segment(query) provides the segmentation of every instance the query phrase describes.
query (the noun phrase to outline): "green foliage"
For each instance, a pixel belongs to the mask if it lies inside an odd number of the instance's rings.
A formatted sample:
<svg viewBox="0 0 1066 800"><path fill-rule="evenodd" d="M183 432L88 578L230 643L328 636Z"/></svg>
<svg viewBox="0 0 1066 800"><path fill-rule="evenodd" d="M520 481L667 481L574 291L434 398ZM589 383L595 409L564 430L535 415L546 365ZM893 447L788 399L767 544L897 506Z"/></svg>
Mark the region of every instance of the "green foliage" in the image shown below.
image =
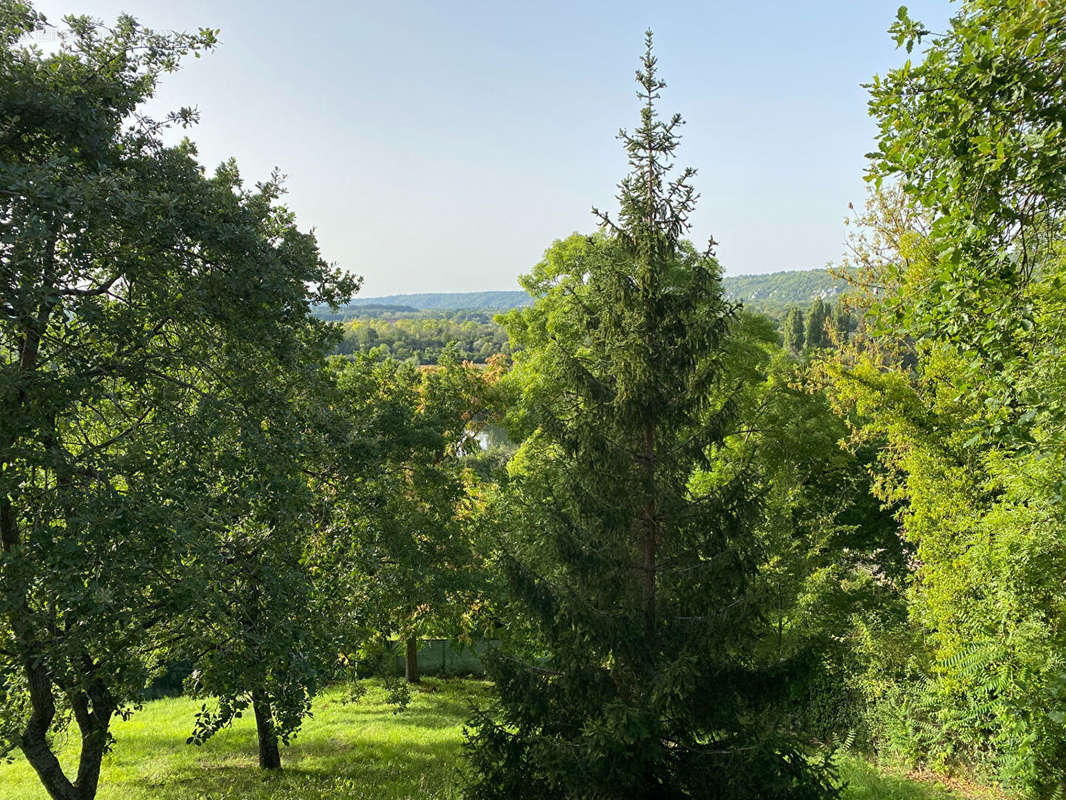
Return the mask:
<svg viewBox="0 0 1066 800"><path fill-rule="evenodd" d="M195 668L185 687L196 695L217 698L217 707L199 716L189 741L200 744L250 707L259 722L262 767L279 767L278 741L287 745L310 709L311 698L331 675L338 652L333 584L324 573L321 551L335 538L347 536L336 511L347 500L340 485L351 463L340 450L337 430L344 424L334 410L336 390L325 375L322 355L329 342L322 341L316 353L308 351L287 369L252 356L205 410L209 417L200 421L214 436L196 456L203 474L219 478L200 487L212 520L198 563L187 568L198 573L202 588L195 601L174 616L158 656L186 661Z"/></svg>
<svg viewBox="0 0 1066 800"><path fill-rule="evenodd" d="M875 620L902 614L901 594L909 553L899 537L893 516L871 495L870 467L877 461L875 447L845 447L848 428L833 412L824 395L808 386L806 368L776 346L776 335L767 319L742 313L730 336L722 391L737 403L738 431L725 440L715 461L725 465L734 462L749 464L749 480L762 497L762 511L753 531L762 559L753 584L765 625L763 647L784 657L805 652L816 664L807 678L795 685L796 716L793 723L823 744L855 737L866 743L865 702L857 677L862 667L855 654L853 619L858 615Z"/></svg>
<svg viewBox="0 0 1066 800"><path fill-rule="evenodd" d="M823 270L723 279L711 247L700 253L684 238L696 198L689 170L671 174L681 118L662 119L651 38L637 78L643 105L637 131L621 134L632 171L621 181L617 218L596 211L602 231L555 242L517 292L398 296L348 303L359 282L329 266L283 205L277 176L249 189L231 161L205 174L192 143L164 144L164 130L196 121L188 108L155 122L141 113L161 76L216 44L216 33L157 34L122 16L112 28L71 16L55 53L24 44L47 24L26 2L0 8L0 753L58 800L92 799L115 738L168 663L191 664L179 736L207 752L256 718L261 766L280 766L278 747L303 731L316 696L336 671L394 655L394 637L415 648L418 636L499 634L506 646L488 656L499 701L477 713L467 734L468 797L824 798L838 796L831 752L858 746L913 767L975 773L1034 799L1066 796L1065 481L1066 140L1066 9L1047 0L965 0L945 33L933 35L901 8L890 34L922 58L872 81L870 109L881 130L869 172L875 191L840 275ZM430 682L451 706L439 715L394 671L362 700L446 732L420 755L455 760L459 735L450 687ZM364 772L335 761L315 791L349 794ZM907 783L874 779L865 796L921 796ZM268 778L246 792L299 796L300 786Z"/></svg>
<svg viewBox="0 0 1066 800"><path fill-rule="evenodd" d="M867 332L827 368L838 407L852 416L858 438L883 442L878 496L898 504L903 531L915 548L915 576L908 598L911 618L885 630L870 630L867 686L883 725L877 735L887 751L938 769L973 768L1033 797L1050 797L1066 788L1059 686L1063 648L1058 623L1062 609L1061 441L1061 330L1065 151L1057 144L1064 107L1058 87L1066 57L1066 14L1058 4L1002 1L963 4L948 33L934 37L920 65L907 64L872 84L871 110L881 125L880 146L871 163L872 177L899 179L898 191L885 185L873 198L857 253L861 284L881 288L867 300ZM925 37L903 13L896 33L910 43Z"/></svg>
<svg viewBox="0 0 1066 800"><path fill-rule="evenodd" d="M920 65L906 64L871 83L870 111L880 125L879 147L871 156L870 175L878 184L888 177L900 180L908 195L931 215L930 258L921 293L911 305L893 304L893 310L910 330L948 337L985 363L991 378L1002 366L1017 328L1032 324L1033 305L1023 291L1061 234L1060 221L1066 202L1066 149L1063 128L1062 68L1066 51L1066 11L1061 4L1036 0L970 0L956 13L949 32L933 38ZM908 19L905 10L896 26L898 40L910 46L923 39L921 26Z"/></svg>
<svg viewBox="0 0 1066 800"><path fill-rule="evenodd" d="M1061 644L1053 622L1061 610L1060 558L1062 529L1058 512L1060 448L1050 431L1057 401L1042 393L1053 388L1057 370L1044 347L1057 348L1056 302L1046 303L1047 292L1057 292L1053 270L1029 285L1037 312L1032 329L1018 328L1010 344L1020 352L998 372L989 370L987 362L945 336L899 337L911 328L896 329L895 339L884 321L893 317L892 304L913 307L934 255L926 240L909 232L896 239L902 259L884 268L884 284L895 286L894 293L870 309L884 332L872 339L864 337L826 366L838 407L851 416L857 438L883 444L877 495L898 505L904 534L914 546L916 575L908 597L911 619L872 633L867 644L870 672L866 679L883 747L911 762L946 770L964 764L1038 796L1052 793L1059 776L1061 729L1053 716L1058 707L1052 688L1062 670ZM1030 411L1014 414L1002 403L1005 380L1027 395Z"/></svg>
<svg viewBox="0 0 1066 800"><path fill-rule="evenodd" d="M458 636L469 633L478 591L477 559L468 527L470 475L466 469L465 456L478 450L476 435L490 400L495 372L456 361L454 348L445 353L438 367L422 368L394 361L376 362L368 354L334 362L338 387L337 405L351 424L348 445L369 468L352 477L355 502L343 523L350 533L330 558L345 575L350 613L347 624L378 640L395 634L404 638L444 633Z"/></svg>
<svg viewBox="0 0 1066 800"><path fill-rule="evenodd" d="M818 297L812 304L806 315L804 342L806 348L813 351L827 347L830 341L827 326L831 309Z"/></svg>
<svg viewBox="0 0 1066 800"><path fill-rule="evenodd" d="M446 351L453 350L455 358L476 363L487 363L494 355L511 353L506 330L487 313L463 311L428 316L426 311L403 316L394 312L368 317L361 316L344 323L344 337L335 351L341 354L367 353L373 358L380 361L391 359L422 365L437 364Z"/></svg>
<svg viewBox="0 0 1066 800"><path fill-rule="evenodd" d="M869 688L886 722L881 733L886 745L911 761L943 769L966 764L1036 798L1066 792L1060 686L1064 652L1058 625L1062 611L1061 424L1061 324L1066 155L1061 139L1066 106L1060 85L1066 57L1066 11L1061 4L1026 0L972 0L962 5L947 32L933 37L901 9L893 34L907 50L929 38L922 62L906 64L872 83L870 108L881 129L878 150L871 155L871 176L880 188L865 222L866 243L858 249L861 284L881 288L868 302L869 334L828 367L840 410L855 414L856 436L884 442L879 496L900 504L900 522L917 555L908 621L870 636Z"/></svg>
<svg viewBox="0 0 1066 800"><path fill-rule="evenodd" d="M846 296L834 303L825 303L820 297L815 299L806 313L797 306L791 307L782 324L782 338L785 349L795 356L808 356L827 348L846 343L851 335L860 327L855 315L849 308L850 301Z"/></svg>
<svg viewBox="0 0 1066 800"><path fill-rule="evenodd" d="M852 314L848 309L845 303L842 301L833 305L830 315L829 324L830 337L831 341L845 342L853 329L855 328L855 322Z"/></svg>

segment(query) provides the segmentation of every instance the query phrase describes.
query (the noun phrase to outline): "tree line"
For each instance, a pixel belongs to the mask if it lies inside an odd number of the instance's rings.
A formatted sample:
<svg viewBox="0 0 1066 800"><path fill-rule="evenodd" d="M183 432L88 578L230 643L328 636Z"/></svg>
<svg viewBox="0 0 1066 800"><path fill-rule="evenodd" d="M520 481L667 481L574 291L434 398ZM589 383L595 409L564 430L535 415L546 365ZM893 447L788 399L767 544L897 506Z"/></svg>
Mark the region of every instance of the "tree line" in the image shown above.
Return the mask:
<svg viewBox="0 0 1066 800"><path fill-rule="evenodd" d="M506 330L494 321L492 313L473 311L400 313L393 311L372 311L372 316L364 314L360 308L360 315L343 323L343 337L334 351L341 354L366 353L372 358L381 361L391 359L423 365L434 365L450 347L460 359L485 364L493 355L510 354L511 350Z"/></svg>
<svg viewBox="0 0 1066 800"><path fill-rule="evenodd" d="M492 314L475 311L433 312L398 306L367 306L359 309L359 315L342 324L343 337L333 352L344 355L363 353L378 361L393 359L424 366L436 364L443 354L451 351L462 360L484 364L497 355L512 355L512 344L506 327ZM798 355L826 348L849 337L861 323L861 316L850 310L845 301L827 302L818 296L807 310L795 305L787 308L779 318L766 314L778 329L780 341L787 350Z"/></svg>
<svg viewBox="0 0 1066 800"><path fill-rule="evenodd" d="M484 320L408 318L386 322L420 344L407 356L368 345L386 329L371 317L343 327L322 318L349 303L360 282L327 262L282 203L278 178L247 187L233 161L206 173L191 142L164 144L164 130L196 121L189 109L153 121L141 107L181 58L216 46L216 31L160 35L123 16L112 27L71 16L59 50L47 54L25 42L48 24L27 2L8 3L0 18L0 751L23 756L56 800L95 798L114 719L134 714L153 678L175 661L191 665L185 688L205 701L189 725L189 746L199 746L247 712L255 717L260 767L277 770L321 686L345 678L393 641L406 643L409 681L416 681L418 637L498 638L486 659L496 701L473 712L466 739L467 798L837 798L833 752L843 744L911 766L968 773L1035 799L1066 792L1066 668L1063 661L1063 347L1066 9L1038 0L965 0L946 33L932 34L901 9L891 31L900 47L925 54L870 83L870 111L881 132L869 159L870 201L851 221L845 299L790 311L782 325L727 298L715 250L689 241L695 170L673 169L682 119L659 114L663 89L649 34L638 71L639 120L619 136L631 169L619 184L617 213L595 210L598 230L555 241L521 283L532 303L498 316L497 356L470 363ZM72 728L82 746L72 767L58 760L58 734ZM390 685L401 708L406 685Z"/></svg>

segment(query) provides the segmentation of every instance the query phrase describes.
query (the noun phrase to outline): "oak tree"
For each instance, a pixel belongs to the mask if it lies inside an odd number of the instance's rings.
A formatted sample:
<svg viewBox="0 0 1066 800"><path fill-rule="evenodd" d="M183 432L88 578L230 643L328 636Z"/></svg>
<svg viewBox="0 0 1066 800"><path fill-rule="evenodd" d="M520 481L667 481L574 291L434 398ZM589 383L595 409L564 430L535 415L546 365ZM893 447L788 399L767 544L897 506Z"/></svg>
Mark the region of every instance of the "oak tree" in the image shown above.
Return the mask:
<svg viewBox="0 0 1066 800"><path fill-rule="evenodd" d="M214 437L203 412L230 382L244 380L236 356L282 365L304 354L306 339L322 332L323 324L307 320L312 303L344 301L356 285L321 260L313 236L298 230L291 215L277 204L277 180L246 188L232 164L206 176L190 143L163 144L163 128L196 120L190 109L153 121L140 110L163 74L176 68L181 56L213 47L216 33L156 34L124 15L109 29L87 18L69 17L59 49L47 54L25 41L46 29L46 20L26 3L14 2L0 10L0 596L0 726L6 746L20 748L53 799L86 800L95 795L113 715L127 712L142 694L159 630L203 591L201 564L214 526L206 484L219 481L196 456ZM73 719L82 747L74 776L67 776L53 748L54 733Z"/></svg>

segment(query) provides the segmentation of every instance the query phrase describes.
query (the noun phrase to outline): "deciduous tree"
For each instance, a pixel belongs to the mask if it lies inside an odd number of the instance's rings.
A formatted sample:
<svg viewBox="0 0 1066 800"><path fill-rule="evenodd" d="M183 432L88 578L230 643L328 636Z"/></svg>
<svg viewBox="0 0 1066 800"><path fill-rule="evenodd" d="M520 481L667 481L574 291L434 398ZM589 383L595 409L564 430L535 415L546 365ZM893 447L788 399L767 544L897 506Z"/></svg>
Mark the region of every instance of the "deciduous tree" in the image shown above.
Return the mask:
<svg viewBox="0 0 1066 800"><path fill-rule="evenodd" d="M296 229L292 216L277 205L277 181L246 189L231 164L206 177L191 144L163 145L161 128L196 119L187 109L157 123L140 112L162 74L175 69L181 56L213 47L215 32L163 35L144 29L127 16L108 29L86 18L68 18L64 41L52 55L23 43L47 24L28 4L15 2L0 10L0 589L0 672L4 677L0 721L6 746L20 748L53 799L87 800L95 795L113 714L128 711L142 694L157 632L203 591L201 564L213 530L206 485L221 479L204 473L195 454L213 441L202 412L238 372L217 370L236 354L282 365L305 354L306 337L324 326L308 319L311 303L344 301L355 286L322 261L313 237ZM54 734L73 718L82 744L75 775L67 776L53 748Z"/></svg>

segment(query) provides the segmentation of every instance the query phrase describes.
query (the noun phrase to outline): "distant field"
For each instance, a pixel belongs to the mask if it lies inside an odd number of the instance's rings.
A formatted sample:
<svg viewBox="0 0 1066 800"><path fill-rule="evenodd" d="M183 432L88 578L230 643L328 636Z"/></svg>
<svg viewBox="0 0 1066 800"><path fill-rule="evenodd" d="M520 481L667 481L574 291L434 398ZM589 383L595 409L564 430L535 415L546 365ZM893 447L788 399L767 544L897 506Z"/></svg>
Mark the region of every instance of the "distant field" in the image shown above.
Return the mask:
<svg viewBox="0 0 1066 800"><path fill-rule="evenodd" d="M278 774L264 774L257 769L254 722L248 717L199 748L184 744L200 701L182 698L153 701L128 721L115 724L116 749L105 758L99 800L349 800L454 800L460 797L458 786L463 721L468 718L472 701L485 702L489 685L478 681L425 679L423 688L414 690L410 707L398 715L386 702L383 688L372 681L369 693L357 703L347 702L344 690L332 689L315 701L314 716L291 746L283 751L283 771ZM842 776L851 784L844 796L849 800L947 800L964 797L933 786L881 775L860 760L848 758L841 763ZM48 800L28 764L20 760L0 767L0 800ZM68 763L76 751L73 741L63 750Z"/></svg>

